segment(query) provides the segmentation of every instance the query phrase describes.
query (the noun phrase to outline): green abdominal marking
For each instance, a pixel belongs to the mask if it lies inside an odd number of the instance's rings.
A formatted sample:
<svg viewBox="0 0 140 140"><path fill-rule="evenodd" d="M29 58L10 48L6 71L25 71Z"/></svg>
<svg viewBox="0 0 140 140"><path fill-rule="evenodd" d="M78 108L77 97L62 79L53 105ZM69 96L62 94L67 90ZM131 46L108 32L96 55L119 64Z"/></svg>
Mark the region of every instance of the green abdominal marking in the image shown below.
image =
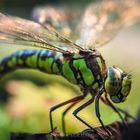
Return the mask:
<svg viewBox="0 0 140 140"><path fill-rule="evenodd" d="M14 70L22 68L38 69L38 70L51 74L58 74L59 72L59 66L57 65L61 65L61 62L56 59L55 58L55 53L53 51L43 50L20 50L7 57L6 57L0 61L0 73L1 75Z"/></svg>
<svg viewBox="0 0 140 140"><path fill-rule="evenodd" d="M37 54L33 54L32 56L27 58L25 62L27 65L28 66L32 68L36 68L37 66L37 56L38 58ZM22 59L21 61L20 59L21 63L22 65L23 63Z"/></svg>
<svg viewBox="0 0 140 140"><path fill-rule="evenodd" d="M70 81L71 82L76 84L77 82L73 72L71 68L70 67L69 61L64 61L62 68L62 70L64 77Z"/></svg>

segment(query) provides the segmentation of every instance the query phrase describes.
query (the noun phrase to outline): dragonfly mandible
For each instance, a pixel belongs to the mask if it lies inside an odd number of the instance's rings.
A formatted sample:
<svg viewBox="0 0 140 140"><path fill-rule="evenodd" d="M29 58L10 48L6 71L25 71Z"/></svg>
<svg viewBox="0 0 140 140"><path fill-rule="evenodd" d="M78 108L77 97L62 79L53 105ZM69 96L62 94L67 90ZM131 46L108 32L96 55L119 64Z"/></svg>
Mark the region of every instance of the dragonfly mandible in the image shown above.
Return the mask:
<svg viewBox="0 0 140 140"><path fill-rule="evenodd" d="M136 21L140 15L139 11L140 7L139 2L135 0L133 2L129 0L123 1L117 1L112 0L108 1L103 1L102 3L92 4L86 8L81 17L81 24L79 32L79 36L75 42L71 40L64 36L61 30L57 32L52 26L51 28L43 24L29 20L11 16L9 15L0 14L0 42L2 43L15 44L39 48L34 50L20 50L0 60L0 76L17 69L21 69L25 68L34 69L50 74L54 74L62 76L72 83L79 86L82 92L82 95L73 98L69 100L59 104L55 106L50 109L50 124L52 132L53 130L53 125L52 112L57 109L67 104L71 105L64 111L62 119L63 125L63 130L65 134L65 124L64 117L68 110L85 98L87 94L91 94L91 99L73 111L73 115L80 121L90 128L94 130L94 127L89 124L81 118L78 114L80 111L95 101L95 111L100 123L109 136L110 133L104 126L103 122L101 118L99 107L99 99L101 98L104 103L108 105L123 119L119 111L123 112L122 110L114 106L110 101L110 100L116 103L124 102L129 94L131 89L131 84L132 82L131 75L125 72L119 68L114 66L107 68L105 61L100 53L96 48L102 46L111 40L116 34L120 28L130 25ZM106 96L102 97L103 93ZM53 16L52 20L56 18ZM109 100L107 95L111 98Z"/></svg>

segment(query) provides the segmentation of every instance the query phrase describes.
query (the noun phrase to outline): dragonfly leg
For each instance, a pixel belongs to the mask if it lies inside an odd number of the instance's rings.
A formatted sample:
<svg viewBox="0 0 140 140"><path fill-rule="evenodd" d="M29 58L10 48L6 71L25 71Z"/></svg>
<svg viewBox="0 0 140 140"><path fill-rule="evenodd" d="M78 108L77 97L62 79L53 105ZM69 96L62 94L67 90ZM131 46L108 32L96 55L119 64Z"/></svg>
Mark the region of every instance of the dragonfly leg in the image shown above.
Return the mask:
<svg viewBox="0 0 140 140"><path fill-rule="evenodd" d="M98 133L94 128L81 118L77 115L78 113L79 112L88 106L92 103L94 102L94 100L95 96L93 96L90 100L83 104L75 110L74 109L73 115L80 121L88 127L94 131L97 135L103 139L105 138L99 134ZM109 136L108 139L109 140Z"/></svg>
<svg viewBox="0 0 140 140"><path fill-rule="evenodd" d="M77 115L78 113L79 112L83 109L89 105L94 102L94 97L92 97L89 101L83 104L75 110L74 110L73 114L77 119L90 128L94 130L94 128L87 123L87 122L82 119Z"/></svg>
<svg viewBox="0 0 140 140"><path fill-rule="evenodd" d="M102 122L99 108L99 100L101 96L104 92L100 91L97 95L95 99L95 109L96 115L99 121L102 126L102 127L106 132L109 136L112 136L111 132L106 128L105 127L103 121Z"/></svg>
<svg viewBox="0 0 140 140"><path fill-rule="evenodd" d="M131 118L133 120L137 119L134 117L126 111L118 107L117 106L118 111L119 111L125 115L125 120L128 120L126 119Z"/></svg>
<svg viewBox="0 0 140 140"><path fill-rule="evenodd" d="M62 115L62 124L63 134L66 134L66 130L65 125L66 127L65 122L65 117L67 113L68 113L70 109L78 103L81 101L79 100L75 102L74 102L69 106L65 109ZM83 93L85 97L87 93L84 91Z"/></svg>
<svg viewBox="0 0 140 140"><path fill-rule="evenodd" d="M65 125L66 127L65 122L65 117L66 115L73 106L80 102L80 100L78 101L73 103L65 109L62 115L62 125L63 133L66 134L66 128Z"/></svg>
<svg viewBox="0 0 140 140"><path fill-rule="evenodd" d="M49 114L50 119L50 123L51 131L53 131L53 126L52 113L54 111L60 107L61 107L70 103L79 101L80 100L85 99L83 98L87 95L82 94L84 95L81 95L66 101L54 106L54 107L51 108Z"/></svg>
<svg viewBox="0 0 140 140"><path fill-rule="evenodd" d="M113 109L118 115L123 122L126 122L124 120L128 119L126 118L130 118L134 120L136 119L126 111L125 111L122 109L116 106L114 106L108 98L107 93L105 93L105 100L102 96L101 99L106 105L107 105ZM122 112L124 114L126 119L123 118L121 114ZM120 112L121 112L121 113L120 114Z"/></svg>

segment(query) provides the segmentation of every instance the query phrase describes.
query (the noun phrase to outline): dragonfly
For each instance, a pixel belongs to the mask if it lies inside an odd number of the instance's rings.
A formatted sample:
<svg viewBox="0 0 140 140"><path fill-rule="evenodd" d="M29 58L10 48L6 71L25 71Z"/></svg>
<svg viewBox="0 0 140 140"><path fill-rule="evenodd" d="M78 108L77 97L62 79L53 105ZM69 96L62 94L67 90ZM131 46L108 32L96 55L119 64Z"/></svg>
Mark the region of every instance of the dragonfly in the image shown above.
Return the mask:
<svg viewBox="0 0 140 140"><path fill-rule="evenodd" d="M99 106L99 99L101 99L104 103L110 107L119 115L122 120L124 120L120 112L126 113L124 111L114 105L113 103L120 103L125 101L131 90L132 83L132 79L131 74L128 73L115 66L107 67L104 59L98 49L98 48L103 46L113 39L117 33L122 27L126 27L131 25L135 23L139 19L140 15L139 11L140 9L140 3L136 0L133 1L129 0L122 1L112 0L96 3L90 4L77 18L80 22L80 27L78 23L79 34L76 39L72 41L69 37L69 35L66 37L62 29L55 30L56 25L50 26L47 22L47 25L38 22L8 15L0 13L0 43L11 44L11 46L19 45L37 48L38 49L31 49L19 50L12 54L0 60L0 76L2 77L6 74L17 69L35 69L48 74L60 75L66 79L71 83L77 85L81 90L82 94L52 107L49 112L51 132L54 128L52 114L55 110L65 105L70 104L63 113L62 118L63 133L66 134L65 125L65 121L64 117L68 111L82 100L84 100L89 93L92 97L86 102L73 111L73 115L80 121L88 127L96 132L96 129L79 116L78 113L85 108L94 102L95 102L95 109L96 115L101 125L109 136L112 134L105 127L103 122L101 118ZM54 14L52 18L51 16L51 21L55 21L55 17ZM74 34L74 30L70 33ZM67 22L67 19L63 20ZM108 95L110 98L109 100Z"/></svg>

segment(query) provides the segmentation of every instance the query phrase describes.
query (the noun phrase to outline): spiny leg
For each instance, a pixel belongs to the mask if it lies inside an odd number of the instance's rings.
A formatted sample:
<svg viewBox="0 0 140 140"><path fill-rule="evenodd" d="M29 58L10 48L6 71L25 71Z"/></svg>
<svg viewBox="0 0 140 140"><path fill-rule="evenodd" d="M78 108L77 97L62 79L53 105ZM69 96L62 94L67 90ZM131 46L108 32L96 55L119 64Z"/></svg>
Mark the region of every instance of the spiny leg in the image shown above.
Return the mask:
<svg viewBox="0 0 140 140"><path fill-rule="evenodd" d="M91 126L77 115L78 113L79 112L88 106L92 103L94 102L94 98L93 96L90 100L83 104L75 110L74 109L73 114L77 119L90 128L94 130L95 129Z"/></svg>
<svg viewBox="0 0 140 140"><path fill-rule="evenodd" d="M118 111L119 111L125 115L125 120L127 120L127 118L131 118L133 120L137 119L134 117L126 111L118 107L117 106Z"/></svg>
<svg viewBox="0 0 140 140"><path fill-rule="evenodd" d="M106 92L105 97L106 101L113 107L117 109L119 111L124 114L127 119L128 117L134 120L135 120L135 118L127 112L124 110L116 106L114 106L108 98L107 94Z"/></svg>
<svg viewBox="0 0 140 140"><path fill-rule="evenodd" d="M97 129L95 129L81 118L77 115L78 113L79 112L88 106L92 103L94 102L94 100L95 96L91 96L93 97L85 103L83 104L75 110L74 109L73 115L80 121L88 127L94 131L97 135L103 139L104 139L103 136L99 135L97 131L95 130Z"/></svg>
<svg viewBox="0 0 140 140"><path fill-rule="evenodd" d="M81 95L66 101L59 104L51 108L49 113L50 121L51 130L53 133L53 123L52 116L52 112L60 107L61 107L67 104L74 102L76 102L83 99L86 95L82 94L84 95Z"/></svg>
<svg viewBox="0 0 140 140"><path fill-rule="evenodd" d="M102 89L97 95L95 99L95 109L96 115L99 121L102 126L102 128L106 131L109 136L111 136L112 135L110 131L109 130L105 128L103 121L102 122L99 108L99 100L101 96L103 93Z"/></svg>
<svg viewBox="0 0 140 140"><path fill-rule="evenodd" d="M105 93L105 100L102 96L101 100L107 105L113 109L118 115L123 122L124 122L124 119L120 113L121 112L122 113L124 114L127 119L128 117L134 120L135 120L135 118L129 114L129 113L118 107L112 104L110 100L108 98L107 93ZM120 111L120 112L119 112L119 111Z"/></svg>
<svg viewBox="0 0 140 140"><path fill-rule="evenodd" d="M100 98L103 102L104 103L108 106L112 108L118 115L123 122L124 120L122 116L115 106L110 104L107 100L102 97Z"/></svg>
<svg viewBox="0 0 140 140"><path fill-rule="evenodd" d="M128 128L126 121L123 117L119 111L119 109L110 102L110 101L105 94L106 98L105 96L105 100L102 96L101 99L105 104L113 109L118 115L122 121L125 127Z"/></svg>
<svg viewBox="0 0 140 140"><path fill-rule="evenodd" d="M65 117L67 113L68 113L71 108L79 102L80 102L80 100L78 101L73 103L65 109L62 115L62 125L63 133L66 134L66 128L65 125L66 127L65 122Z"/></svg>
<svg viewBox="0 0 140 140"><path fill-rule="evenodd" d="M81 102L79 101L81 100L77 101L73 103L65 109L62 115L62 125L63 133L66 134L65 121L65 117L66 115L72 107L74 107L77 103Z"/></svg>

